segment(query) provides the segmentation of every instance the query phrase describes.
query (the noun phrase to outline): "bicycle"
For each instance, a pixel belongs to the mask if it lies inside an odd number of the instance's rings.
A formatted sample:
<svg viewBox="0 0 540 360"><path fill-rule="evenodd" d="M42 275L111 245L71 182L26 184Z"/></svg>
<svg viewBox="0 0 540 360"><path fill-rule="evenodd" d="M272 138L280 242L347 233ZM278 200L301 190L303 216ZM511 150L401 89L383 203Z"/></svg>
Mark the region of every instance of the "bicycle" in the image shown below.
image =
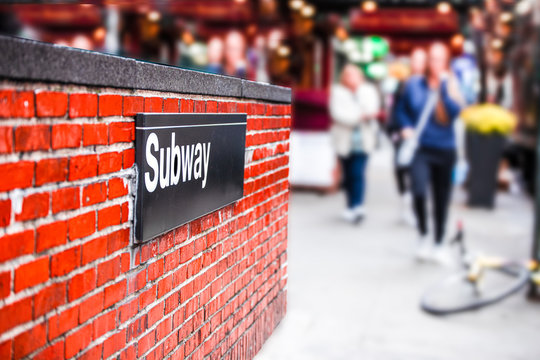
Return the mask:
<svg viewBox="0 0 540 360"><path fill-rule="evenodd" d="M499 302L522 289L530 283L534 286L540 285L540 272L536 272L539 265L534 261L526 262L511 261L497 257L481 256L471 257L466 248L464 240L463 227L459 224L457 234L449 245L458 244L462 269L456 273L445 278L429 288L423 295L420 303L422 310L434 315L446 315L478 309Z"/></svg>

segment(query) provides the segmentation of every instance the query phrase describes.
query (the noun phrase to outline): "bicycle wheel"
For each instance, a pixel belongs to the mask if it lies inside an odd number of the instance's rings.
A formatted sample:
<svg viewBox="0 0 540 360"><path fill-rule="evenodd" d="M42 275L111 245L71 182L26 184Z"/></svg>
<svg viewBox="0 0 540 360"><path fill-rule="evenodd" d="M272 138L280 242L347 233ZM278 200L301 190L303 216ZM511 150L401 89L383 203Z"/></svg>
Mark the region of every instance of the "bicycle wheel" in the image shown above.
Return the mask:
<svg viewBox="0 0 540 360"><path fill-rule="evenodd" d="M467 311L477 309L500 301L524 287L528 283L529 277L529 270L524 266L517 264L507 264L503 266L495 268L484 268L481 278L475 282L469 281L465 271L455 274L444 279L427 290L424 294L421 300L421 308L427 312L436 315L443 315Z"/></svg>

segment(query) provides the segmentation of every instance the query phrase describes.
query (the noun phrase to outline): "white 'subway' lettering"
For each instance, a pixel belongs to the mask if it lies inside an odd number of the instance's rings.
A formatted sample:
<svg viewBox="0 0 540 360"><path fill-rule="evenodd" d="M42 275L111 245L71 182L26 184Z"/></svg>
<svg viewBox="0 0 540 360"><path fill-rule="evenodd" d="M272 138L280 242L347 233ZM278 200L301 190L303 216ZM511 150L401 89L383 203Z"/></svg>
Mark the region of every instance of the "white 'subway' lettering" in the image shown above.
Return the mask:
<svg viewBox="0 0 540 360"><path fill-rule="evenodd" d="M148 192L154 192L158 185L163 189L169 186L175 186L179 184L180 178L184 182L200 179L202 188L205 188L207 181L211 142L177 146L174 132L171 133L171 147L159 148L159 139L155 133L151 133L148 137L145 151L146 163L153 171L146 171L144 175L145 186Z"/></svg>

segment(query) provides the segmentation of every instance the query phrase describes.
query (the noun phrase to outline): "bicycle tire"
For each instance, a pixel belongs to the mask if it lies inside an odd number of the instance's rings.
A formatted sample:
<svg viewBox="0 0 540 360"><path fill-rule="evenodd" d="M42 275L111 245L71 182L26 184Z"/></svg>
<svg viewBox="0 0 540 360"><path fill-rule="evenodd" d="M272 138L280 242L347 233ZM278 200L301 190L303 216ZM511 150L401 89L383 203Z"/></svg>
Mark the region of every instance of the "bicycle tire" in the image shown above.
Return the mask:
<svg viewBox="0 0 540 360"><path fill-rule="evenodd" d="M467 273L463 272L446 278L428 289L423 295L420 303L422 310L433 315L446 315L475 310L499 302L520 290L529 283L530 274L529 270L523 265L514 263L509 263L497 268L488 269L499 272L515 278L511 283L488 297L482 298L477 298L476 300L466 301L462 304L454 306L444 306L436 305L433 301L432 296L442 289L452 279L457 280L462 282L461 286L468 284L472 287L466 279Z"/></svg>

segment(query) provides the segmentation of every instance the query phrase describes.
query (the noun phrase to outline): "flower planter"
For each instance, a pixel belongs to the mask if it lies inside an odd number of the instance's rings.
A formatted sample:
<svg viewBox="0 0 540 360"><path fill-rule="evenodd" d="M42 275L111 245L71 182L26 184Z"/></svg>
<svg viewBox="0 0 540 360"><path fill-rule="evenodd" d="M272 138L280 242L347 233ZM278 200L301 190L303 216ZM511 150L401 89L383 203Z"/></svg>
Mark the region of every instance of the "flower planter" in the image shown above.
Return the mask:
<svg viewBox="0 0 540 360"><path fill-rule="evenodd" d="M467 182L468 198L468 206L475 207L493 208L495 205L495 198L497 187L497 175L499 164L506 140L505 136L498 134L481 134L474 132L468 131L466 136L467 156L470 167L469 177Z"/></svg>

